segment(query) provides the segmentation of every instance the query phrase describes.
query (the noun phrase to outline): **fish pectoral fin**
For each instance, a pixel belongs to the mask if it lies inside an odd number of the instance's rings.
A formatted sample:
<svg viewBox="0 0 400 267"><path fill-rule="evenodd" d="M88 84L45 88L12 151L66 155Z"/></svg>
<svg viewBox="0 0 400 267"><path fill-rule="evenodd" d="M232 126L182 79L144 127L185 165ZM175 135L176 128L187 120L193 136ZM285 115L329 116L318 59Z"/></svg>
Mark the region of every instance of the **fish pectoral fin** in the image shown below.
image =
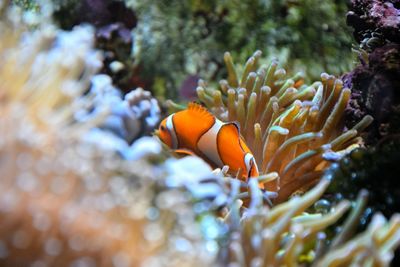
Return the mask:
<svg viewBox="0 0 400 267"><path fill-rule="evenodd" d="M196 154L192 151L191 150L182 148L183 149L178 149L172 150L176 153L182 155L192 155L192 156Z"/></svg>
<svg viewBox="0 0 400 267"><path fill-rule="evenodd" d="M240 131L240 125L238 121L231 121L233 122L228 122L224 124L227 125L232 125L236 127L234 128L236 128L239 135Z"/></svg>

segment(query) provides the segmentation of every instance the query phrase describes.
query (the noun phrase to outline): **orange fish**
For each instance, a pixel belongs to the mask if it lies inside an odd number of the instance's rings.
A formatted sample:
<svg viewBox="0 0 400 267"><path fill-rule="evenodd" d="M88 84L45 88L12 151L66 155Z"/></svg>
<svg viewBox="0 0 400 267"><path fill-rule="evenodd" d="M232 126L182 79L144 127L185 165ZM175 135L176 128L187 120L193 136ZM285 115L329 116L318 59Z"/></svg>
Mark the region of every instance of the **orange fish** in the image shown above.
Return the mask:
<svg viewBox="0 0 400 267"><path fill-rule="evenodd" d="M194 154L202 158L212 166L221 168L226 165L229 165L230 172L235 173L241 170L243 179L246 180L250 177L255 177L259 175L257 164L252 153L244 141L240 134L238 125L233 122L226 123L219 120L209 112L201 105L191 102L187 109L170 115L162 121L157 134L163 142L178 153L190 154Z"/></svg>

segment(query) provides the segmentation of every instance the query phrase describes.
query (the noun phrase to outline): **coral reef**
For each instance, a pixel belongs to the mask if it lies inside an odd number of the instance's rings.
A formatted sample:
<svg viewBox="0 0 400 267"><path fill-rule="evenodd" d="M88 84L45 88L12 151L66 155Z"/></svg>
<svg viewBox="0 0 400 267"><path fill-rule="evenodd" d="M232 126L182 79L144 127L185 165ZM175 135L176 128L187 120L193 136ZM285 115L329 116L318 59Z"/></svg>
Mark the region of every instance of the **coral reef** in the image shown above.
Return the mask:
<svg viewBox="0 0 400 267"><path fill-rule="evenodd" d="M256 152L263 175L246 183L226 176L227 168L212 171L199 157L169 158L155 138L141 135L149 133L159 119L160 107L149 93L139 88L123 96L107 74L98 74L103 62L101 51L95 49L96 29L87 25L76 27L71 31L60 30L48 21L51 11L43 9L44 23L21 12L17 7L3 8L9 4L0 1L0 165L3 174L0 184L0 266L9 266L283 266L389 266L394 248L400 244L400 219L397 213L388 220L376 212L365 231L354 237L358 223L365 213L368 192L362 190L344 222L340 222L352 203L342 199L331 205L324 200L318 200L327 188L338 167L333 166L318 180L332 160L337 160L356 146L358 133L370 123L371 119L368 115L346 133L341 120L351 92L335 77L323 73L320 81L306 86L303 75L299 73L291 77L273 61L269 66L258 68L261 54L257 52L245 65L240 79L229 54L224 56L228 69L228 80L220 82L220 89L212 89L202 80L198 89L199 98L222 120L239 120L244 136ZM398 157L392 143L375 152L365 152L360 163L357 149L342 159L343 166L339 165L343 176L353 173L362 181L366 176L352 165L371 163L363 169L381 174L387 159ZM258 182L280 189L279 193L286 196L273 203L267 202L277 194L259 189ZM303 195L284 200L294 192L305 189L315 183L315 187ZM375 195L371 192L371 201L381 201L380 194L386 192L377 190ZM335 234L329 229L335 224L342 225ZM349 167L345 160L350 158L354 161Z"/></svg>
<svg viewBox="0 0 400 267"><path fill-rule="evenodd" d="M399 91L400 85L400 38L400 12L398 4L394 1L353 1L351 10L348 15L348 22L354 29L354 34L360 43L360 49L359 53L360 63L355 69L343 77L346 85L353 90L346 117L346 124L350 127L362 116L369 114L373 116L375 120L365 136L366 143L371 145L388 136L395 135L400 133L400 116L399 112L400 108L400 95Z"/></svg>
<svg viewBox="0 0 400 267"><path fill-rule="evenodd" d="M345 131L341 125L342 117L350 96L351 92L348 88L344 88L341 80L326 74L321 74L321 81L308 85L304 84L304 78L302 73L298 73L291 77L287 75L285 70L278 67L277 61L273 61L269 66L258 67L258 62L262 52L258 51L246 62L241 76L237 73L230 54L225 52L224 58L228 71L228 80L221 80L219 89L210 89L202 80L197 89L198 97L221 121L236 121L240 124L241 132L254 155L260 170L264 174L276 172L278 177L272 182L266 183L266 189L279 192L277 202L284 201L296 191L302 191L317 181L328 164L329 159L340 157L341 151L345 150L358 142L358 132L363 130L372 120L369 115L364 118L349 131Z"/></svg>
<svg viewBox="0 0 400 267"><path fill-rule="evenodd" d="M142 87L147 88L149 83L140 78L139 71L134 64L134 60L131 55L133 43L133 37L131 30L136 27L137 22L137 18L134 11L126 7L123 1L110 0L82 1L71 0L65 1L58 1L54 1L54 11L53 18L59 24L62 29L71 29L75 26L85 23L89 23L95 27L96 43L97 48L103 50L104 55L102 73L109 75L112 79L114 84L121 90L127 93L135 87Z"/></svg>
<svg viewBox="0 0 400 267"><path fill-rule="evenodd" d="M347 15L347 24L355 29L353 34L357 42L359 42L362 48L370 51L389 43L400 43L400 8L398 1L392 0L387 1L375 0L352 0L350 10Z"/></svg>
<svg viewBox="0 0 400 267"><path fill-rule="evenodd" d="M123 1L108 0L104 1L96 0L92 1L88 0L80 1L73 0L63 1L53 0L54 16L59 23L61 28L66 30L70 30L75 26L86 22L101 30L102 27L108 27L114 24L121 24L120 30L123 37L126 38L130 38L129 30L133 29L136 25L137 19L133 11L129 9L125 6Z"/></svg>
<svg viewBox="0 0 400 267"><path fill-rule="evenodd" d="M346 121L347 125L354 125L354 122L366 114L372 115L376 120L368 131L368 136L365 137L367 143L371 144L388 135L400 133L399 125L400 119L399 111L400 109L400 95L399 91L400 85L400 81L399 77L400 73L400 44L388 44L371 52L365 60L351 72L344 76L345 83L352 87L352 95L347 112L347 117Z"/></svg>
<svg viewBox="0 0 400 267"><path fill-rule="evenodd" d="M374 122L363 135L367 148L366 150L358 150L344 159L337 165L333 166L332 171L337 180L331 191L338 190L334 195L340 197L337 192L342 192L342 197L355 197L353 192L366 187L371 195L368 209L362 221L363 227L369 222L373 213L379 210L387 216L399 211L398 198L396 173L399 157L397 152L399 147L398 142L400 131L400 64L400 7L398 1L387 1L355 0L351 2L350 11L347 16L347 23L354 28L354 35L359 45L358 53L359 63L351 72L343 76L345 84L353 90L346 112L345 123L349 128L362 116L369 114L374 117ZM398 249L392 266L400 265L400 252Z"/></svg>
<svg viewBox="0 0 400 267"><path fill-rule="evenodd" d="M266 1L254 0L237 2L193 1L140 1L126 0L127 5L132 7L138 14L138 24L134 30L135 38L135 58L143 67L142 71L146 77L155 76L157 90L166 87L165 94L166 98L177 100L176 88L179 88L187 76L198 75L208 80L218 80L224 75L223 62L220 56L224 51L232 51L232 56L243 62L254 50L261 49L269 59L278 56L281 63L293 71L303 70L310 77L317 78L323 70L337 75L349 69L351 64L351 41L343 17L346 11L346 1Z"/></svg>

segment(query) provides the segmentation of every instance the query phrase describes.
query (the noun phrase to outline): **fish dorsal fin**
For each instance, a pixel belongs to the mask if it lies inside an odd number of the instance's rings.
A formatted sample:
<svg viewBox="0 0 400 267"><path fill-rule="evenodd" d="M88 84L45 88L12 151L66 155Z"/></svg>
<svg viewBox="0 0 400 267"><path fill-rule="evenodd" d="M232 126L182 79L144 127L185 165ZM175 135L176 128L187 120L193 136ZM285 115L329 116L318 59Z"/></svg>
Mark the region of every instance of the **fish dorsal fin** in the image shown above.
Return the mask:
<svg viewBox="0 0 400 267"><path fill-rule="evenodd" d="M214 115L213 115L204 107L199 104L194 102L190 102L188 105L188 111L193 112L193 114L197 115L197 116L209 119L214 119Z"/></svg>

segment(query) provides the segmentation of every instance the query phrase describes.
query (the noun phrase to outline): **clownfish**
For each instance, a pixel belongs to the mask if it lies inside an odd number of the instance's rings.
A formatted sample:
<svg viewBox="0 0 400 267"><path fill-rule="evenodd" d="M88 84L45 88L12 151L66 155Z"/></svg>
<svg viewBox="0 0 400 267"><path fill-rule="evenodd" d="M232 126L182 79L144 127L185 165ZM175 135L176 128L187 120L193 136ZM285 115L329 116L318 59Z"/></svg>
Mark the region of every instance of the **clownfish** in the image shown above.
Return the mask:
<svg viewBox="0 0 400 267"><path fill-rule="evenodd" d="M242 177L246 182L249 177L257 177L259 173L255 158L241 136L238 123L232 122L222 122L213 115L205 108L197 103L191 102L186 110L171 114L161 122L157 134L161 140L163 142L176 152L185 154L196 155L202 158L213 167L222 167L228 164L230 172L235 173L241 170Z"/></svg>

